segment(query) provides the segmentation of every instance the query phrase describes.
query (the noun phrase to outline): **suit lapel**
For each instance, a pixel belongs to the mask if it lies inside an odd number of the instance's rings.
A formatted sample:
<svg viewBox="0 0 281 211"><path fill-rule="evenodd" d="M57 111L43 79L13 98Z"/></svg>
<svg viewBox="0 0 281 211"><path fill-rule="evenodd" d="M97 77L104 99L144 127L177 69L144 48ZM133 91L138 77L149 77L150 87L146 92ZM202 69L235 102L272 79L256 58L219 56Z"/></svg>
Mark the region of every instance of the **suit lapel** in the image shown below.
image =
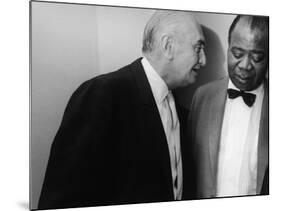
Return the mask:
<svg viewBox="0 0 281 211"><path fill-rule="evenodd" d="M209 108L211 112L208 112L208 119L207 123L209 127L206 127L210 130L205 134L208 134L209 152L210 158L211 172L213 180L213 187L216 187L217 169L219 148L220 138L224 113L225 104L227 95L226 96L227 91L226 90L228 81L228 77L224 80L220 82L222 83L218 86L212 101ZM212 189L215 190L215 188Z"/></svg>
<svg viewBox="0 0 281 211"><path fill-rule="evenodd" d="M153 95L151 88L141 63L141 58L132 63L131 67L134 74L135 80L138 88L140 100L139 105L140 113L145 124L144 130L143 134L148 134L149 139L153 140L157 154L154 156L158 156L164 172L164 175L167 181L169 193L172 199L173 197L172 177L171 174L170 159L168 146L164 129L162 123L160 115L155 101Z"/></svg>
<svg viewBox="0 0 281 211"><path fill-rule="evenodd" d="M269 139L268 129L269 125L268 124L269 119L268 118L268 111L269 113L268 106L268 87L266 82L265 85L265 89L261 116L259 133L258 148L258 158L257 177L257 193L261 193L262 183L263 185L266 170L268 167L268 137Z"/></svg>

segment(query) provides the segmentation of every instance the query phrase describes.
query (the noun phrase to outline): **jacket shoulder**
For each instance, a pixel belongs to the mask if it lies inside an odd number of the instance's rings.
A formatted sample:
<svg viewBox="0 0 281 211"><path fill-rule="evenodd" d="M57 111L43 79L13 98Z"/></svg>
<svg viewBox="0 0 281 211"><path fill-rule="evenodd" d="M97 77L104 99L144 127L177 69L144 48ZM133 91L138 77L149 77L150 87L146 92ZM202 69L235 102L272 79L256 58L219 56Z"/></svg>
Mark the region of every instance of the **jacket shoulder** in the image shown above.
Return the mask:
<svg viewBox="0 0 281 211"><path fill-rule="evenodd" d="M225 77L214 81L212 81L206 84L199 87L196 91L194 95L197 96L204 96L206 95L211 96L218 93L221 89L225 89L227 86L228 80L229 79Z"/></svg>
<svg viewBox="0 0 281 211"><path fill-rule="evenodd" d="M213 92L217 90L218 89L224 88L228 81L228 78L220 78L222 79L215 80L208 83L204 85L203 85L197 89L200 90L202 92Z"/></svg>
<svg viewBox="0 0 281 211"><path fill-rule="evenodd" d="M85 82L81 85L86 87L90 86L97 84L104 86L111 86L111 87L114 91L115 89L119 90L119 89L131 87L132 83L134 80L134 73L133 75L134 66L139 65L140 65L140 59L137 59L136 61L110 73L102 74L91 79Z"/></svg>
<svg viewBox="0 0 281 211"><path fill-rule="evenodd" d="M192 107L191 110L193 110L199 106L200 105L206 104L206 105L214 100L216 96L222 93L222 90L227 88L228 80L229 79L225 77L208 83L204 85L203 85L196 90L193 96L191 106Z"/></svg>
<svg viewBox="0 0 281 211"><path fill-rule="evenodd" d="M131 69L132 69L130 65L127 65L115 71L108 73L99 75L84 82L78 87L74 93L80 93L78 94L85 93L89 93L98 91L98 93L102 93L110 90L113 91L117 91L122 89L128 87L129 83L131 86L131 82L133 79L133 77Z"/></svg>

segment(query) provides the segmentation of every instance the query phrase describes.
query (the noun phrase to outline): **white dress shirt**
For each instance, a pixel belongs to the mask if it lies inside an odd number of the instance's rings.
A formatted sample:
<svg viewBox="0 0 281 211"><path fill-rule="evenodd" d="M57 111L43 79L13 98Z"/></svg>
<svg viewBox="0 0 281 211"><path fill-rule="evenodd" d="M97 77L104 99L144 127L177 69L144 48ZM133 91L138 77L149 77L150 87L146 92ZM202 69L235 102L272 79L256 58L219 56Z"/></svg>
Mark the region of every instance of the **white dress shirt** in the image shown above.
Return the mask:
<svg viewBox="0 0 281 211"><path fill-rule="evenodd" d="M225 108L221 133L220 146L218 160L217 187L217 196L220 197L227 196L250 195L257 194L256 190L257 180L257 155L258 143L259 129L262 105L264 94L264 86L263 84L255 90L250 92L256 95L255 103L250 107L245 104L242 97L238 97L234 99L227 98ZM229 79L228 88L237 89Z"/></svg>
<svg viewBox="0 0 281 211"><path fill-rule="evenodd" d="M141 61L143 66L155 100L161 119L166 136L168 144L170 158L171 170L172 177L173 183L174 199L179 201L182 197L182 190L183 186L182 179L182 164L180 142L180 125L179 123L174 100L172 93L169 90L166 84L163 80L150 64L145 57Z"/></svg>

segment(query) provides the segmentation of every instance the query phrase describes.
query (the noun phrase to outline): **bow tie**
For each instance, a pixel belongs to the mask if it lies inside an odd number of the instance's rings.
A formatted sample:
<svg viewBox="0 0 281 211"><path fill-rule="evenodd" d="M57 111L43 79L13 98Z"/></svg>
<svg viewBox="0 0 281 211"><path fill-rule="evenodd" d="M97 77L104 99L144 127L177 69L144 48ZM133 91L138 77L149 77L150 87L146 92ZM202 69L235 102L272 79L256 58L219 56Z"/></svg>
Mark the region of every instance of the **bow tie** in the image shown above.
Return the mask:
<svg viewBox="0 0 281 211"><path fill-rule="evenodd" d="M256 97L256 95L251 93L247 93L243 91L239 91L234 89L227 89L228 95L229 98L232 99L236 98L240 96L244 99L243 100L247 106L251 107L255 101Z"/></svg>

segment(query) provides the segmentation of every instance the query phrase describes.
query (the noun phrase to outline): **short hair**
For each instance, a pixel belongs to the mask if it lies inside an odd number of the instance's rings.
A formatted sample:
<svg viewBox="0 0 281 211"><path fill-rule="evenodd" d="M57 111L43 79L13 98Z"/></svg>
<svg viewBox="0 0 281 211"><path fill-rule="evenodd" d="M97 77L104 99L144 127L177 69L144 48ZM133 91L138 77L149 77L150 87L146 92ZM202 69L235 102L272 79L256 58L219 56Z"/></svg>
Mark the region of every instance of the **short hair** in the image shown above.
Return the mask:
<svg viewBox="0 0 281 211"><path fill-rule="evenodd" d="M259 16L241 15L237 15L235 19L233 21L229 29L228 36L228 43L230 43L231 39L231 35L235 27L239 21L242 17L246 17L249 18L249 22L251 30L259 30L263 32L266 36L268 39L269 31L269 17L267 16Z"/></svg>
<svg viewBox="0 0 281 211"><path fill-rule="evenodd" d="M155 41L155 35L156 27L154 22L154 24L150 23L152 22L151 19L150 19L146 26L144 30L143 36L142 51L143 53L150 52L152 51L154 47L153 48Z"/></svg>
<svg viewBox="0 0 281 211"><path fill-rule="evenodd" d="M169 11L165 10L163 11L156 11L149 20L146 25L144 31L143 35L142 52L145 53L149 53L153 51L156 47L157 43L157 33L163 29L171 31L175 30L176 29L181 31L182 27L178 27L179 24L183 24L183 22L184 22L182 17L187 16L188 16L195 21L195 20L188 12L180 11Z"/></svg>

